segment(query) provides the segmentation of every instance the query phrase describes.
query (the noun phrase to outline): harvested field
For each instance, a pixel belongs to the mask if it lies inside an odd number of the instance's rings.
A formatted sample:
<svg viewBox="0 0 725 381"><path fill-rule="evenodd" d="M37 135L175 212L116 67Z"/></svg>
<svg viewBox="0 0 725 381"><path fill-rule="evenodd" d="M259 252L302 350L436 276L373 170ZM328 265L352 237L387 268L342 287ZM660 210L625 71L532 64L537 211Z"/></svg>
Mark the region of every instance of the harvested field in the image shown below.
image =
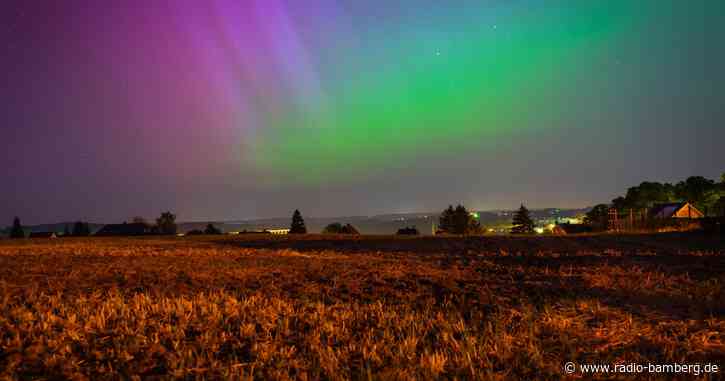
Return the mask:
<svg viewBox="0 0 725 381"><path fill-rule="evenodd" d="M83 239L0 241L0 379L157 379L184 378L229 379L554 379L582 377L580 373L569 376L562 371L564 363L713 363L725 368L725 244L721 238L689 234L657 235L512 238L419 238L306 236L298 238L260 236L179 238ZM669 375L665 378L693 379L693 374ZM664 375L638 374L637 378L660 378ZM719 379L723 373L699 376Z"/></svg>

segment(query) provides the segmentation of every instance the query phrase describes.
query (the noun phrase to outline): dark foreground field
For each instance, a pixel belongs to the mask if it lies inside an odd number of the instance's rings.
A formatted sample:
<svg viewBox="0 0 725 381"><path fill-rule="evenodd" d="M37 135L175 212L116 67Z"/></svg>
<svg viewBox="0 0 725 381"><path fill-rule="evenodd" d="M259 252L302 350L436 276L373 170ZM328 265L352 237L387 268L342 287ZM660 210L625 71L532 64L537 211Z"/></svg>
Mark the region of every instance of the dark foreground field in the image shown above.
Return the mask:
<svg viewBox="0 0 725 381"><path fill-rule="evenodd" d="M293 239L253 236L230 238L102 239L0 241L0 379L160 379L175 378L240 379L550 379L591 377L577 372L568 376L563 370L564 363L716 363L725 368L725 245L721 238L692 235L612 236L527 238L430 238L400 239L373 237L354 239L311 237ZM722 373L711 375L619 374L621 379L645 378L719 379Z"/></svg>

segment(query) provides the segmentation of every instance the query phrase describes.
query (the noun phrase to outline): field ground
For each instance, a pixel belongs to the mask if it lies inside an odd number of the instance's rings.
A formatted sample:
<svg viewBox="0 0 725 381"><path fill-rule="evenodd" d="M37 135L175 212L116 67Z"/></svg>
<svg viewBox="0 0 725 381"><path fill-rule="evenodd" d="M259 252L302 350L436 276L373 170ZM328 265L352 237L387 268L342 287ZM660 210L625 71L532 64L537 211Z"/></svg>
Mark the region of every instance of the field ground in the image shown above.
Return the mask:
<svg viewBox="0 0 725 381"><path fill-rule="evenodd" d="M582 379L582 374L564 375L563 363L715 363L725 368L725 241L721 238L690 234L656 235L512 238L508 237L465 238L305 237L296 239L263 236L112 239L76 239L0 241L0 379L165 379L169 378L244 379ZM698 378L719 379L723 373ZM683 379L694 379L695 375L678 375ZM657 378L646 374L637 378Z"/></svg>

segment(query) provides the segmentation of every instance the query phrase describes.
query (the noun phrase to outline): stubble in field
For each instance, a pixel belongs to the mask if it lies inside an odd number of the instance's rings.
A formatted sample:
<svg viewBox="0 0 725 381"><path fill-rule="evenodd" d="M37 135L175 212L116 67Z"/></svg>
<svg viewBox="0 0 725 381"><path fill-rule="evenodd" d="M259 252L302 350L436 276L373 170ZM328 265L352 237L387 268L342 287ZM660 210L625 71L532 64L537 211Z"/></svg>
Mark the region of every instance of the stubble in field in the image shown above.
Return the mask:
<svg viewBox="0 0 725 381"><path fill-rule="evenodd" d="M537 254L513 256L506 249L428 252L340 250L248 247L243 243L196 239L73 239L0 244L0 379L59 378L88 379L199 377L203 378L326 379L556 379L564 377L562 366L565 362L592 363L638 362L681 363L713 362L725 365L725 296L723 292L725 261L719 252L701 252L697 255L660 255L655 251L626 256L616 249L593 249L585 255Z"/></svg>

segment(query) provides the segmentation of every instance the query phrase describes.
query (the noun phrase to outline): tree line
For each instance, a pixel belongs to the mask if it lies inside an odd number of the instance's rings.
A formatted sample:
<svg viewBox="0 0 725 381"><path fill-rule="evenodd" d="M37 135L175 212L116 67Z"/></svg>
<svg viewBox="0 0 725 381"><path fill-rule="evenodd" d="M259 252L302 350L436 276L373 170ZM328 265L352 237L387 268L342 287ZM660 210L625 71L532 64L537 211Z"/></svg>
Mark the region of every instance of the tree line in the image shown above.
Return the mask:
<svg viewBox="0 0 725 381"><path fill-rule="evenodd" d="M475 214L470 212L462 205L458 204L455 208L451 204L439 215L436 234L465 235L476 235L483 234L484 230ZM531 218L529 210L522 204L513 217L511 234L534 234L534 223ZM328 225L322 231L323 234L342 234L355 235L360 234L356 228L350 224L344 224L336 222ZM295 210L293 214L289 234L306 234L307 230L305 226L304 220L299 210ZM419 235L420 233L415 226L398 229L396 235Z"/></svg>
<svg viewBox="0 0 725 381"><path fill-rule="evenodd" d="M725 216L725 172L718 181L699 176L693 176L673 184L669 183L652 182L646 181L636 186L628 188L625 195L617 197L607 204L599 204L595 206L586 214L584 222L596 230L603 230L607 228L610 209L617 210L620 214L630 210L639 212L650 209L658 204L677 202L688 202L693 205L707 216Z"/></svg>
<svg viewBox="0 0 725 381"><path fill-rule="evenodd" d="M66 224L62 236L82 237L91 235L91 230L90 225L86 222L79 221L74 223L72 229ZM14 239L21 238L25 238L25 230L22 225L20 219L16 216L13 221L12 225L10 229L9 237Z"/></svg>
<svg viewBox="0 0 725 381"><path fill-rule="evenodd" d="M484 232L477 218L463 206L459 204L455 208L451 205L441 213L436 234L469 235L481 234ZM155 221L154 225L149 224L146 220L140 217L136 217L131 220L131 224L149 227L143 230L144 234L165 235L173 235L177 234L176 215L168 211L162 213ZM512 234L534 234L534 224L526 207L522 204L518 211L514 214ZM322 234L333 234L357 235L361 234L353 225L336 222L328 225L322 230ZM62 236L83 237L92 235L90 225L86 222L78 221L73 226L72 231L66 226ZM305 222L300 211L296 209L293 213L289 231L289 234L306 234L307 230ZM222 234L221 230L212 224L208 224L204 230L196 229L189 231L186 235L213 235ZM9 234L10 238L25 238L25 232L18 217L15 217ZM398 229L396 235L419 235L420 231L414 226ZM129 225L125 224L113 225L121 229Z"/></svg>
<svg viewBox="0 0 725 381"><path fill-rule="evenodd" d="M150 224L144 219L140 217L134 217L130 224L125 223L116 225L105 225L108 226L116 226L143 225L147 228L143 230L149 234L162 235L175 235L177 232L176 217L173 213L167 211L162 213L155 221L155 224ZM72 230L66 223L62 237L86 237L92 235L90 224L83 221L78 221L73 224ZM26 237L26 233L24 228L21 223L20 218L16 216L10 229L9 233L9 237L15 239ZM205 232L207 234L221 234L221 231L209 223Z"/></svg>

